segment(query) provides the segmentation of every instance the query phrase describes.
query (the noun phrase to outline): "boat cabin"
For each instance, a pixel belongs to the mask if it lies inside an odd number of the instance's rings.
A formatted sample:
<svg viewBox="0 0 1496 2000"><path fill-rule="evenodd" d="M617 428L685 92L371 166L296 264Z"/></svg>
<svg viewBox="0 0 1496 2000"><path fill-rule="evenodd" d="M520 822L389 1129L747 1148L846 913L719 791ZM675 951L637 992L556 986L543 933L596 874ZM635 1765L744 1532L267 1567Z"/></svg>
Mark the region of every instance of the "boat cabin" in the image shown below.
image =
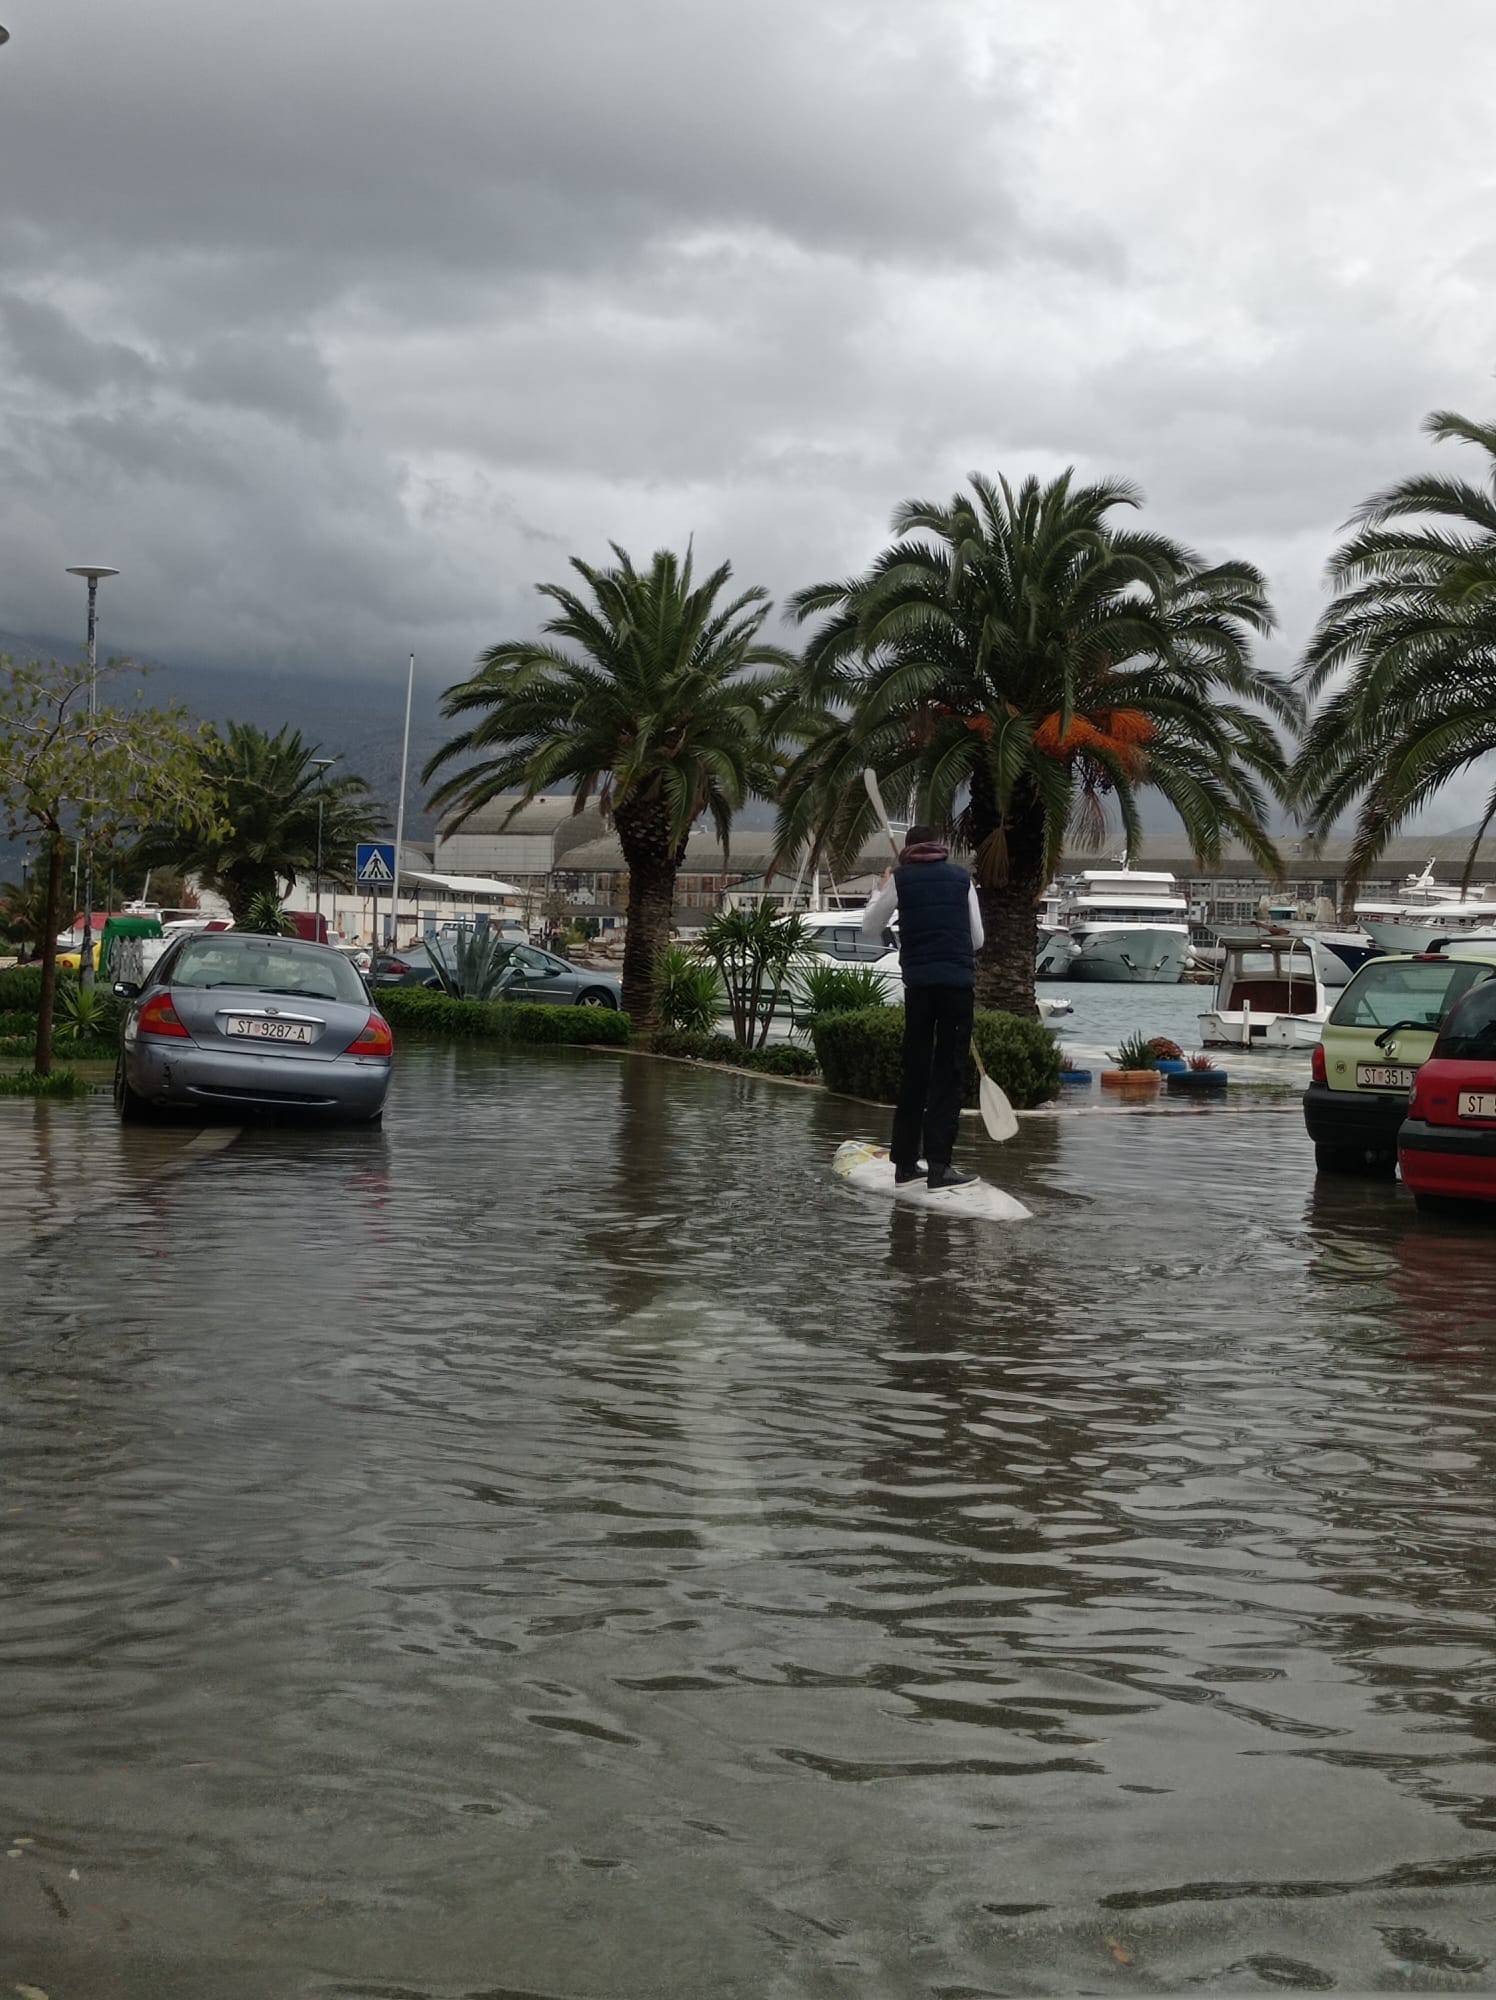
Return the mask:
<svg viewBox="0 0 1496 2000"><path fill-rule="evenodd" d="M1209 1046L1300 1047L1315 1043L1330 1010L1318 959L1308 940L1291 936L1267 937L1255 932L1237 935L1221 934L1218 941L1223 953L1213 1011L1201 1015L1202 1040Z"/></svg>

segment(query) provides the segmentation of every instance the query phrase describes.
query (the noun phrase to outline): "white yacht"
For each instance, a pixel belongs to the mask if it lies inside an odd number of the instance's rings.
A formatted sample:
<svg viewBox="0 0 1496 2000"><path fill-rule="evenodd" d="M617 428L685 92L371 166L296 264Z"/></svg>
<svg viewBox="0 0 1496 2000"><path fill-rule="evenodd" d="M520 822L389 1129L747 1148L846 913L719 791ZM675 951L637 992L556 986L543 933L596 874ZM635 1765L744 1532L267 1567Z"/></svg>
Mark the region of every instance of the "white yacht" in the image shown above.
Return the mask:
<svg viewBox="0 0 1496 2000"><path fill-rule="evenodd" d="M1174 984L1180 982L1190 941L1187 900L1175 892L1175 877L1169 873L1137 871L1124 866L1105 870L1087 870L1069 883L1060 909L1074 950L1068 970L1070 978L1098 981Z"/></svg>
<svg viewBox="0 0 1496 2000"><path fill-rule="evenodd" d="M1045 889L1038 905L1037 918L1039 937L1036 959L1036 978L1041 979L1059 979L1067 977L1071 962L1075 955L1075 947L1061 915L1062 893L1058 885L1052 880Z"/></svg>
<svg viewBox="0 0 1496 2000"><path fill-rule="evenodd" d="M1408 877L1395 901L1364 900L1354 904L1354 914L1374 946L1385 952L1417 952L1429 951L1440 939L1457 939L1490 927L1496 919L1496 902L1487 901L1479 887L1463 893L1457 887L1436 882L1432 858L1421 875Z"/></svg>

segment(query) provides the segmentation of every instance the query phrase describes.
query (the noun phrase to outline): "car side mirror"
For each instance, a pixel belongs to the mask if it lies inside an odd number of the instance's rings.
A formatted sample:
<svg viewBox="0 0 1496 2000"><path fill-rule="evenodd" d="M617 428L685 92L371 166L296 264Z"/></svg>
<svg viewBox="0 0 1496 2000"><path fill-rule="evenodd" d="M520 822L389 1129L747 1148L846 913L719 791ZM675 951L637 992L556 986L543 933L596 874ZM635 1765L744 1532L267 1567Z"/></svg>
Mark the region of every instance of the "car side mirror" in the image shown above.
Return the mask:
<svg viewBox="0 0 1496 2000"><path fill-rule="evenodd" d="M124 999L132 999L138 996L142 987L136 982L124 980L114 982L113 989L115 996Z"/></svg>

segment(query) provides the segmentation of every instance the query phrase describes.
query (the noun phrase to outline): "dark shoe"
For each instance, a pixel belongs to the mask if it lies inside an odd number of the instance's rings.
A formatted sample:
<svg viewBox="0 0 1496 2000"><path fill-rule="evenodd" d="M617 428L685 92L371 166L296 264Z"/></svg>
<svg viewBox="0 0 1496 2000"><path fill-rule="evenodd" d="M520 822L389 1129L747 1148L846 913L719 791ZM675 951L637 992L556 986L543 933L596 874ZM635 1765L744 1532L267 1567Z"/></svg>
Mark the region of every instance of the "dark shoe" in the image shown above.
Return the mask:
<svg viewBox="0 0 1496 2000"><path fill-rule="evenodd" d="M973 1185L979 1177L948 1165L944 1167L932 1167L929 1172L928 1183L931 1189L956 1188Z"/></svg>
<svg viewBox="0 0 1496 2000"><path fill-rule="evenodd" d="M915 1165L895 1166L895 1185L902 1185L925 1179L928 1171L924 1165L917 1163Z"/></svg>

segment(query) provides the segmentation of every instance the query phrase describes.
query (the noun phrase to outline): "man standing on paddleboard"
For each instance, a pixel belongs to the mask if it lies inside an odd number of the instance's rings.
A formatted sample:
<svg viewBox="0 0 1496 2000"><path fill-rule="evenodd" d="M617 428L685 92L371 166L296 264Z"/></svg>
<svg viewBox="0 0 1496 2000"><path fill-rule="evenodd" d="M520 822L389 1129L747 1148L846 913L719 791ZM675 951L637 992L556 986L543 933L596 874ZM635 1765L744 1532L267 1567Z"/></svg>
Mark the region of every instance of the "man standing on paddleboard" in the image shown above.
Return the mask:
<svg viewBox="0 0 1496 2000"><path fill-rule="evenodd" d="M975 955L985 940L978 899L968 871L950 862L948 846L934 826L911 827L897 868L887 872L862 916L862 936L879 940L897 908L905 1009L901 1088L894 1119L890 1152L898 1185L927 1177L920 1163L922 1136L930 1188L965 1186L977 1178L952 1166L973 1023Z"/></svg>

